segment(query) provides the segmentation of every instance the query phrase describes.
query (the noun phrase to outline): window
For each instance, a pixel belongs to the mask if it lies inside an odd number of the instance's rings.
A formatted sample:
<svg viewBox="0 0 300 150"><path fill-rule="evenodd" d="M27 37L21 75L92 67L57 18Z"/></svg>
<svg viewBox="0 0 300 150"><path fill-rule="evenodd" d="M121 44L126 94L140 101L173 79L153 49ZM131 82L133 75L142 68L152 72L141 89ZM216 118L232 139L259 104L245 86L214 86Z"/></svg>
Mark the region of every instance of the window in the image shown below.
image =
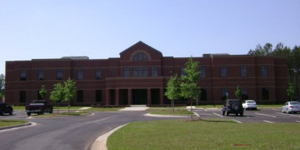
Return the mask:
<svg viewBox="0 0 300 150"><path fill-rule="evenodd" d="M224 100L226 100L228 97L228 92L226 88L222 88L221 91L221 95L222 95L221 99Z"/></svg>
<svg viewBox="0 0 300 150"><path fill-rule="evenodd" d="M102 91L100 90L96 90L96 102L102 102Z"/></svg>
<svg viewBox="0 0 300 150"><path fill-rule="evenodd" d="M130 76L130 72L129 68L124 68L124 77L129 77Z"/></svg>
<svg viewBox="0 0 300 150"><path fill-rule="evenodd" d="M267 88L262 88L262 99L265 100L269 100L269 89Z"/></svg>
<svg viewBox="0 0 300 150"><path fill-rule="evenodd" d="M153 67L152 70L152 77L156 77L158 74L157 68L155 67Z"/></svg>
<svg viewBox="0 0 300 150"><path fill-rule="evenodd" d="M139 67L137 68L133 68L133 76L136 77L144 77L148 76L148 68L143 67Z"/></svg>
<svg viewBox="0 0 300 150"><path fill-rule="evenodd" d="M221 77L227 77L227 67L226 66L222 66L221 69Z"/></svg>
<svg viewBox="0 0 300 150"><path fill-rule="evenodd" d="M181 70L181 75L187 75L184 69L186 69L182 67Z"/></svg>
<svg viewBox="0 0 300 150"><path fill-rule="evenodd" d="M101 73L101 69L99 68L97 69L96 70L96 80L100 80L102 78Z"/></svg>
<svg viewBox="0 0 300 150"><path fill-rule="evenodd" d="M56 72L56 79L58 80L62 80L63 78L63 73L62 69L57 69Z"/></svg>
<svg viewBox="0 0 300 150"><path fill-rule="evenodd" d="M242 91L242 98L241 96L242 100L244 100L248 99L248 93L247 88L243 88L241 89Z"/></svg>
<svg viewBox="0 0 300 150"><path fill-rule="evenodd" d="M207 99L207 93L206 89L201 88L200 91L200 96L199 97L201 101L206 101Z"/></svg>
<svg viewBox="0 0 300 150"><path fill-rule="evenodd" d="M21 70L20 73L20 80L26 80L26 70Z"/></svg>
<svg viewBox="0 0 300 150"><path fill-rule="evenodd" d="M83 102L84 94L83 90L78 90L77 93L77 102Z"/></svg>
<svg viewBox="0 0 300 150"><path fill-rule="evenodd" d="M262 66L261 69L261 76L264 77L268 77L268 66Z"/></svg>
<svg viewBox="0 0 300 150"><path fill-rule="evenodd" d="M83 80L83 69L78 69L78 80Z"/></svg>
<svg viewBox="0 0 300 150"><path fill-rule="evenodd" d="M20 93L19 98L21 99L19 99L20 103L25 103L26 101L26 91L20 91Z"/></svg>
<svg viewBox="0 0 300 150"><path fill-rule="evenodd" d="M241 77L247 77L247 66L241 66Z"/></svg>
<svg viewBox="0 0 300 150"><path fill-rule="evenodd" d="M44 80L44 70L42 69L38 69L38 80Z"/></svg>
<svg viewBox="0 0 300 150"><path fill-rule="evenodd" d="M140 61L143 60L141 61L148 60L148 58L146 54L140 52L140 53L135 54L133 58L133 60L138 61Z"/></svg>
<svg viewBox="0 0 300 150"><path fill-rule="evenodd" d="M206 67L202 66L201 68L200 66L200 78L205 78L206 76Z"/></svg>

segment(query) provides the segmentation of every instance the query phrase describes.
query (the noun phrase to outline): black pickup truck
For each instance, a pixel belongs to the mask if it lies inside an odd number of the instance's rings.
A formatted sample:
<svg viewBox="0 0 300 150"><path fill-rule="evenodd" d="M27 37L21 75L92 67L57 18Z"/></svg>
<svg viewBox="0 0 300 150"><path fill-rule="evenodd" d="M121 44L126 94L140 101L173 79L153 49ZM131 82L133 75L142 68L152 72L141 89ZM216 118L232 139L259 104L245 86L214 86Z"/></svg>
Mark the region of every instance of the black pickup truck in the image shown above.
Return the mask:
<svg viewBox="0 0 300 150"><path fill-rule="evenodd" d="M53 106L48 103L48 101L44 100L34 100L33 102L28 105L26 105L25 109L27 113L28 117L29 116L33 113L38 114L51 113L49 114L53 113Z"/></svg>

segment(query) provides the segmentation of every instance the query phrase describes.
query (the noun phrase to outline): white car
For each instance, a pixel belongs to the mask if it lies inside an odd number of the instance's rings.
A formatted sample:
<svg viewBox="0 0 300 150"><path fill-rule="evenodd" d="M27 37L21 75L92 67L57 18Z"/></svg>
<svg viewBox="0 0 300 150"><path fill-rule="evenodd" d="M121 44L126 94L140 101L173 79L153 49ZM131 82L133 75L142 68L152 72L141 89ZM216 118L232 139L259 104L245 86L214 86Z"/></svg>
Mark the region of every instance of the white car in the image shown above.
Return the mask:
<svg viewBox="0 0 300 150"><path fill-rule="evenodd" d="M242 104L243 108L246 109L253 109L257 110L257 103L253 100L245 100L245 103Z"/></svg>
<svg viewBox="0 0 300 150"><path fill-rule="evenodd" d="M289 113L293 112L295 113L300 112L300 103L297 101L288 101L288 103L287 101L283 107L282 105L282 112L285 113Z"/></svg>

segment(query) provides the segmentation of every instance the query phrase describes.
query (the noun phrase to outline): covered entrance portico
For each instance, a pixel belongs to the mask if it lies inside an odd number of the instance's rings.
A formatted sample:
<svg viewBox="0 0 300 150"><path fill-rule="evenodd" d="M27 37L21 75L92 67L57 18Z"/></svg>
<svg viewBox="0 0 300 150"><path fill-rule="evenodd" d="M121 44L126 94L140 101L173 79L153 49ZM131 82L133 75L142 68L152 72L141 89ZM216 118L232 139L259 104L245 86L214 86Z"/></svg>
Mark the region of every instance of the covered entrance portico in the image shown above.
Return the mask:
<svg viewBox="0 0 300 150"><path fill-rule="evenodd" d="M164 102L164 89L156 88L148 88L142 89L106 89L106 97L105 95L106 102L105 100L106 105L153 105L162 105Z"/></svg>

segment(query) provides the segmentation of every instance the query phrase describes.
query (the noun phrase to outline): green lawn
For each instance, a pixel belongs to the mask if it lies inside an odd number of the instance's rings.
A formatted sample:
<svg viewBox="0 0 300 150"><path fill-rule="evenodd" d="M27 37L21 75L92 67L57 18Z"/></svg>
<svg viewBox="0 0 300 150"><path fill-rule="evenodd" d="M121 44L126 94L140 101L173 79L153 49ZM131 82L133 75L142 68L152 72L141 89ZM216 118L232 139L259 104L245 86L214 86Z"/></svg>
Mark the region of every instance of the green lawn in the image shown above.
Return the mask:
<svg viewBox="0 0 300 150"><path fill-rule="evenodd" d="M23 124L27 123L27 121L17 120L1 120L0 118L0 127L11 126Z"/></svg>
<svg viewBox="0 0 300 150"><path fill-rule="evenodd" d="M173 113L173 108L171 107L150 107L147 111L151 114L169 115L189 115L192 113L185 108L187 107L176 107L175 106L174 111Z"/></svg>
<svg viewBox="0 0 300 150"><path fill-rule="evenodd" d="M164 150L168 149L173 150L184 150L213 149L270 149L300 149L300 129L299 131L300 124L293 123L279 124L256 123L242 124L236 123L229 120L220 119L216 120L212 120L194 121L194 122L183 120L173 120L141 122L133 122L118 130L109 137L107 146L109 150Z"/></svg>

